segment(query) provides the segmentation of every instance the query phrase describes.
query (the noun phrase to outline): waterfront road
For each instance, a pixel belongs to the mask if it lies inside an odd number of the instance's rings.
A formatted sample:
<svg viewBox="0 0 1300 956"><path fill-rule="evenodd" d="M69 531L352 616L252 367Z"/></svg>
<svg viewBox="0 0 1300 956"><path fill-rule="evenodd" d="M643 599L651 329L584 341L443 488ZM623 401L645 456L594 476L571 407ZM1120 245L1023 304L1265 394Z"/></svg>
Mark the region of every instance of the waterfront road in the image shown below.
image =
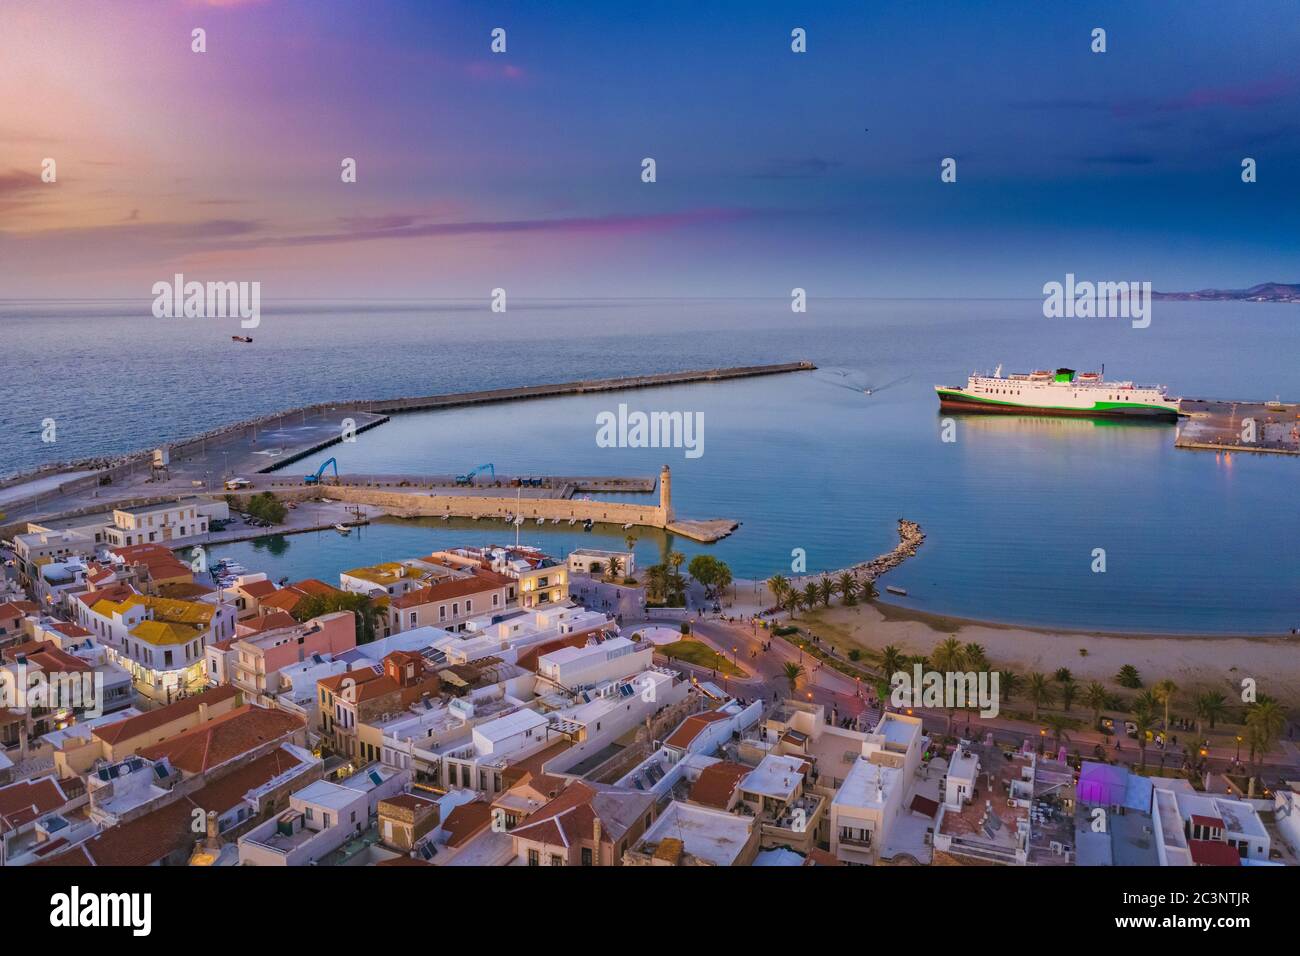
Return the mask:
<svg viewBox="0 0 1300 956"><path fill-rule="evenodd" d="M690 618L693 635L711 645L717 651L732 657L755 676L749 681L730 680L737 694L761 695L771 702L791 696L784 670L786 663L800 663L804 668L795 697L823 705L839 722L870 710L872 718L879 709L874 688L865 678L861 682L823 663L750 619L730 621L717 615ZM959 735L981 739L991 731L997 744L1015 748L1043 734L1041 725L1002 717L985 718L964 713L955 714L951 728ZM1135 740L1120 738L1117 751L1116 738L1091 729L1069 730L1066 748L1093 760L1094 747L1101 744L1108 760L1136 766L1141 757ZM1264 759L1266 774L1294 780L1300 773L1300 753L1292 742L1285 740ZM1237 757L1234 744L1220 741L1213 743L1206 764L1215 774L1231 770ZM1173 745L1164 751L1153 745L1146 749L1147 766L1163 766L1176 769L1183 764L1183 750ZM948 733L948 714L943 711L917 709L927 733L935 735ZM650 622L677 625L677 619Z"/></svg>

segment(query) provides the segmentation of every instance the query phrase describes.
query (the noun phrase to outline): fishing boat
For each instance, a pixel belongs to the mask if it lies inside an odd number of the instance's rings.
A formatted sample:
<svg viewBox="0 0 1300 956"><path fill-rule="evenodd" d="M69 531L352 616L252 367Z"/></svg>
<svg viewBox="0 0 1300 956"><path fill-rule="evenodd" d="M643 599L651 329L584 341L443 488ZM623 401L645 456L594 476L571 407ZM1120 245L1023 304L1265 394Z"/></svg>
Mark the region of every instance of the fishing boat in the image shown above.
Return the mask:
<svg viewBox="0 0 1300 956"><path fill-rule="evenodd" d="M571 518L567 521L569 526L573 526L576 522L577 518Z"/></svg>
<svg viewBox="0 0 1300 956"><path fill-rule="evenodd" d="M351 532L351 528L340 523L336 523L333 527L340 535L349 535Z"/></svg>
<svg viewBox="0 0 1300 956"><path fill-rule="evenodd" d="M630 529L634 526L632 522L628 522L623 525L623 529L626 530Z"/></svg>
<svg viewBox="0 0 1300 956"><path fill-rule="evenodd" d="M524 524L525 520L524 516L520 515L515 518L513 522L516 526L521 526Z"/></svg>
<svg viewBox="0 0 1300 956"><path fill-rule="evenodd" d="M252 343L253 341L252 337L248 336L232 335L231 337L232 341L244 343Z"/></svg>
<svg viewBox="0 0 1300 956"><path fill-rule="evenodd" d="M591 532L593 529L593 521L590 519L586 519L584 523L584 532Z"/></svg>
<svg viewBox="0 0 1300 956"><path fill-rule="evenodd" d="M442 520L446 521L450 520L451 515L447 514L442 515Z"/></svg>
<svg viewBox="0 0 1300 956"><path fill-rule="evenodd" d="M892 585L886 586L886 591L890 593L902 596L907 596L907 592L906 589Z"/></svg>
<svg viewBox="0 0 1300 956"><path fill-rule="evenodd" d="M536 520L536 524L540 526L545 524L545 517L538 517Z"/></svg>

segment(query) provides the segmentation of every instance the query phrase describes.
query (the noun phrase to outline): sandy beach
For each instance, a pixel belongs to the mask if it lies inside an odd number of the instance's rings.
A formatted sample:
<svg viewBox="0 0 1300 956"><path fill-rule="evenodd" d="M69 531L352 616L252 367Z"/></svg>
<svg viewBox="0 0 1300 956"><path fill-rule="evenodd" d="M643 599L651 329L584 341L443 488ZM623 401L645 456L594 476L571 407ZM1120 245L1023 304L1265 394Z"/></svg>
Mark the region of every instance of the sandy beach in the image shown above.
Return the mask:
<svg viewBox="0 0 1300 956"><path fill-rule="evenodd" d="M1113 678L1126 663L1137 668L1146 688L1167 677L1175 681L1184 699L1205 690L1218 690L1231 700L1239 696L1242 679L1254 678L1259 691L1292 706L1300 706L1300 638L1209 635L1121 634L1048 629L985 622L928 613L881 602L844 608L837 600L831 607L798 613L794 621L845 653L855 647L865 650L867 661L874 660L880 649L891 644L910 654L927 654L949 636L982 646L994 667L1022 674L1038 671L1049 674L1064 666L1082 683L1095 680L1116 691L1121 690ZM770 599L761 583L756 601L754 582L737 582L738 601L727 613L752 613L760 603L770 606Z"/></svg>

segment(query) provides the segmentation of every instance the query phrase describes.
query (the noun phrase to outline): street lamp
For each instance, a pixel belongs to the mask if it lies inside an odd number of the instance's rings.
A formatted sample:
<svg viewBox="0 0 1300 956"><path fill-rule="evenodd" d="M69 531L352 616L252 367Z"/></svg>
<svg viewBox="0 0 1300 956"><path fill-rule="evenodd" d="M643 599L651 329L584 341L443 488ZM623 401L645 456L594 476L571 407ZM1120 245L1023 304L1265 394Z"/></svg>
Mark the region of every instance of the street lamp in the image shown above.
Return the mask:
<svg viewBox="0 0 1300 956"><path fill-rule="evenodd" d="M1237 735L1236 738L1237 749L1236 750L1236 762L1240 764L1240 752L1241 746L1243 739L1241 735Z"/></svg>

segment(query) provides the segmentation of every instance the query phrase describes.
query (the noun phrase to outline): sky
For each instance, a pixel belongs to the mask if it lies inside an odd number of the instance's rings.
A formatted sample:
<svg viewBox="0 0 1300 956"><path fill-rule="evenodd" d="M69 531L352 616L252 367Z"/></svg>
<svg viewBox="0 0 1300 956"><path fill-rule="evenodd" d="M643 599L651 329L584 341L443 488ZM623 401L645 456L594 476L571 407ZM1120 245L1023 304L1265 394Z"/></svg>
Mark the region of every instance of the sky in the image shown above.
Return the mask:
<svg viewBox="0 0 1300 956"><path fill-rule="evenodd" d="M1040 297L1043 283L1065 277L1149 282L1162 291L1300 281L1300 9L1295 2L1053 2L1049 0L855 0L851 2L461 3L430 0L0 0L0 298L150 298L152 284L180 272L199 281L261 281L263 298L486 298L498 287L515 297L783 296L800 286L811 296ZM1242 158L1256 159L1258 182L1241 182ZM941 182L941 160L956 159L957 182ZM341 182L343 158L357 160L357 182ZM806 30L807 53L791 51L793 29ZM506 53L491 52L491 32L506 30ZM206 30L206 53L192 52L192 29ZM643 158L655 159L657 182L642 182ZM1106 53L1091 52L1096 27L1106 29ZM56 181L42 182L44 160L55 160Z"/></svg>

